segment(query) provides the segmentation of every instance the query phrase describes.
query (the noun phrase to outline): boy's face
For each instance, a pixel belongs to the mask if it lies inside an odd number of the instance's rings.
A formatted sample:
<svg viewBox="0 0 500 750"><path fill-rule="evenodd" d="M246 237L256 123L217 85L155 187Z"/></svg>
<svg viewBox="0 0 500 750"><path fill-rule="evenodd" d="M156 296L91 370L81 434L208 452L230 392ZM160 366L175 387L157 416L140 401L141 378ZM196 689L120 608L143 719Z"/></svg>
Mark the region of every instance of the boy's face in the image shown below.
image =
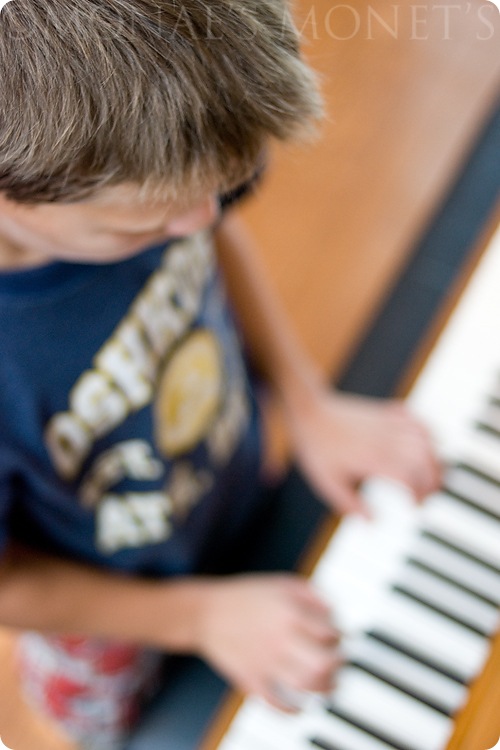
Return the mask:
<svg viewBox="0 0 500 750"><path fill-rule="evenodd" d="M139 187L131 184L117 186L104 189L91 198L73 203L50 203L27 205L9 201L0 193L0 260L7 255L15 262L16 255L22 260L20 264L39 264L56 259L78 262L105 263L121 260L134 255L147 247L174 237L186 236L211 225L217 220L219 209L216 193L185 203L174 204L160 201L148 202L141 200Z"/></svg>

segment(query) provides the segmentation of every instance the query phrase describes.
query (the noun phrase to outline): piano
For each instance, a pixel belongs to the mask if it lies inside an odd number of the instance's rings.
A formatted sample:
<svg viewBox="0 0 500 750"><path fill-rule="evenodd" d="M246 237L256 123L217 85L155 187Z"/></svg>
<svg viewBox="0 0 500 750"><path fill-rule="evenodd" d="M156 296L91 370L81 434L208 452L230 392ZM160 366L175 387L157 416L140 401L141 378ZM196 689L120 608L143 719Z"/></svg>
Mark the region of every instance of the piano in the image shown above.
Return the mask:
<svg viewBox="0 0 500 750"><path fill-rule="evenodd" d="M203 746L205 750L448 750L488 750L500 737L500 510L500 231L498 227L408 396L409 407L430 426L446 468L442 488L417 507L403 486L379 478L366 483L363 492L374 517L371 523L359 518L345 518L328 542L312 574L313 584L332 608L343 635L344 662L331 694L294 696L301 704L301 710L292 716L281 713L254 697L247 698L224 728L217 727Z"/></svg>

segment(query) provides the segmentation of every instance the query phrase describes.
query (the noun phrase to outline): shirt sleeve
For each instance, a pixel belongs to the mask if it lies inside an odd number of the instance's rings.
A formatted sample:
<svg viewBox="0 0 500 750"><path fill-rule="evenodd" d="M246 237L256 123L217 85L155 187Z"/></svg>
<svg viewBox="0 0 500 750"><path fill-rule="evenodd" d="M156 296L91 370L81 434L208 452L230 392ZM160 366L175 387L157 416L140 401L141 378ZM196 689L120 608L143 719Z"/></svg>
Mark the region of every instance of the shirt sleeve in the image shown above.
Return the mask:
<svg viewBox="0 0 500 750"><path fill-rule="evenodd" d="M0 444L0 556L5 550L10 537L9 530L9 519L13 502L13 477L12 464L8 460L7 453Z"/></svg>

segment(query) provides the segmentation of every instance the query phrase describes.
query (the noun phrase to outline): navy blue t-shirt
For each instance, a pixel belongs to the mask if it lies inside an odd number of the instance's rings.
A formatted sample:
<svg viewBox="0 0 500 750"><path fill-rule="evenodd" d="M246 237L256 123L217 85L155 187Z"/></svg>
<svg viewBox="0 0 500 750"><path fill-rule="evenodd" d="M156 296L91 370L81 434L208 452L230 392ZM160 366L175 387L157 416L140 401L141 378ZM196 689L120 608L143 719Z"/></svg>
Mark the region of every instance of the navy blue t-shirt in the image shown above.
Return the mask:
<svg viewBox="0 0 500 750"><path fill-rule="evenodd" d="M227 545L243 528L256 501L260 451L258 418L237 333L215 263L209 234L201 233L189 239L149 249L126 261L103 265L56 262L40 268L0 273L0 548L11 538L37 548L82 561L138 574L161 575L192 572Z"/></svg>

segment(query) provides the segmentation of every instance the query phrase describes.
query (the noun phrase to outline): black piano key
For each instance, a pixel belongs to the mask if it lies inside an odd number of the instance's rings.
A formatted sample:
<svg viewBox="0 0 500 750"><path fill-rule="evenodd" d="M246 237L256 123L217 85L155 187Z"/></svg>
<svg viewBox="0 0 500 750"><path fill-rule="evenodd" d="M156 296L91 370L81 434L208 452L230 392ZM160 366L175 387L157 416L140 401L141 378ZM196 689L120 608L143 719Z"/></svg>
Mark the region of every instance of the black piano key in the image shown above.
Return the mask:
<svg viewBox="0 0 500 750"><path fill-rule="evenodd" d="M445 607L441 607L434 603L427 601L424 597L420 596L398 584L391 585L391 590L410 599L427 608L451 620L477 634L486 638L489 634L488 631L467 621L448 611Z"/></svg>
<svg viewBox="0 0 500 750"><path fill-rule="evenodd" d="M403 681L397 679L393 676L386 675L371 665L367 665L360 659L353 659L346 662L349 666L360 670L404 693L422 703L442 714L448 717L453 716L452 712L447 709L442 705L417 690L413 689Z"/></svg>
<svg viewBox="0 0 500 750"><path fill-rule="evenodd" d="M398 640L391 634L387 633L381 629L376 628L366 632L366 637L375 639L387 646L392 648L422 664L449 678L462 685L467 685L466 681L460 675L432 660L407 644Z"/></svg>
<svg viewBox="0 0 500 750"><path fill-rule="evenodd" d="M463 494L449 488L445 485L440 492L450 497L464 505L470 507L497 522L500 520L500 507L498 512L486 508L473 499Z"/></svg>
<svg viewBox="0 0 500 750"><path fill-rule="evenodd" d="M336 719L350 727L351 732L354 731L355 736L351 737L346 747L345 742L333 739L323 737L318 734L308 739L308 744L321 750L352 750L353 744L352 740L359 736L366 740L367 739L376 740L377 748L381 747L381 750L394 750L395 745L384 742L377 738L371 733L369 733L357 726L355 727L350 721L346 721L338 715Z"/></svg>
<svg viewBox="0 0 500 750"><path fill-rule="evenodd" d="M309 744L313 746L322 750L345 750L345 746L343 747L337 744L333 744L329 741L314 737L314 738L309 739Z"/></svg>
<svg viewBox="0 0 500 750"><path fill-rule="evenodd" d="M329 740L323 738L317 737L312 738L307 741L311 745L316 748L320 748L320 750L346 750L346 745L339 745L337 742L333 743ZM387 746L387 749L390 750L392 746Z"/></svg>
<svg viewBox="0 0 500 750"><path fill-rule="evenodd" d="M473 496L462 488L452 487L450 483L445 476L442 490L445 494L493 519L497 522L500 521L500 481L482 470L473 466L467 462L460 462L451 467L474 476L482 482L489 486L493 491L498 494L498 505L497 507L482 503L479 498Z"/></svg>
<svg viewBox="0 0 500 750"><path fill-rule="evenodd" d="M463 591L468 594L475 596L478 600L495 607L499 605L498 601L479 592L461 582L454 579L452 577L434 569L431 565L413 557L408 557L404 562L411 567L417 568L427 573L431 574L437 578Z"/></svg>
<svg viewBox="0 0 500 750"><path fill-rule="evenodd" d="M331 741L324 738L317 737L313 737L308 740L309 744L316 748L318 748L321 750L346 750L346 746L344 744L340 745L337 742L333 743ZM384 744L387 750L392 750L394 747L394 745L389 745L385 743ZM373 738L375 736L369 735ZM364 731L363 734L367 734Z"/></svg>
<svg viewBox="0 0 500 750"><path fill-rule="evenodd" d="M486 432L497 438L500 437L500 407L491 402L489 408L483 412L483 414L475 423L476 428Z"/></svg>
<svg viewBox="0 0 500 750"><path fill-rule="evenodd" d="M457 674L450 671L445 667L435 662L421 654L411 647L399 641L391 635L380 629L376 628L365 632L364 637L378 642L398 653L435 672L446 677L455 682L461 685L466 685L466 681Z"/></svg>
<svg viewBox="0 0 500 750"><path fill-rule="evenodd" d="M500 567L497 566L485 560L455 544L445 539L439 535L433 532L423 528L420 533L424 537L432 540L458 553L476 563L479 564L500 575Z"/></svg>
<svg viewBox="0 0 500 750"><path fill-rule="evenodd" d="M470 462L461 461L456 464L457 468L462 469L477 476L477 477L486 481L496 486L500 490L500 479L491 475L483 469L479 469L479 468L471 465ZM499 403L500 406L500 400Z"/></svg>
<svg viewBox="0 0 500 750"><path fill-rule="evenodd" d="M496 438L500 438L500 432L497 428L483 420L479 420L475 422L475 427L479 430L487 433L492 436Z"/></svg>
<svg viewBox="0 0 500 750"><path fill-rule="evenodd" d="M346 750L345 745L339 745L336 741L334 745L330 740L318 737L314 737L308 740L309 744L321 750Z"/></svg>
<svg viewBox="0 0 500 750"><path fill-rule="evenodd" d="M385 743L391 748L395 750L416 750L415 745L410 745L396 740L387 733L383 732L358 718L353 716L348 712L338 708L334 704L328 703L325 706L327 711L333 715L343 720L372 737Z"/></svg>

